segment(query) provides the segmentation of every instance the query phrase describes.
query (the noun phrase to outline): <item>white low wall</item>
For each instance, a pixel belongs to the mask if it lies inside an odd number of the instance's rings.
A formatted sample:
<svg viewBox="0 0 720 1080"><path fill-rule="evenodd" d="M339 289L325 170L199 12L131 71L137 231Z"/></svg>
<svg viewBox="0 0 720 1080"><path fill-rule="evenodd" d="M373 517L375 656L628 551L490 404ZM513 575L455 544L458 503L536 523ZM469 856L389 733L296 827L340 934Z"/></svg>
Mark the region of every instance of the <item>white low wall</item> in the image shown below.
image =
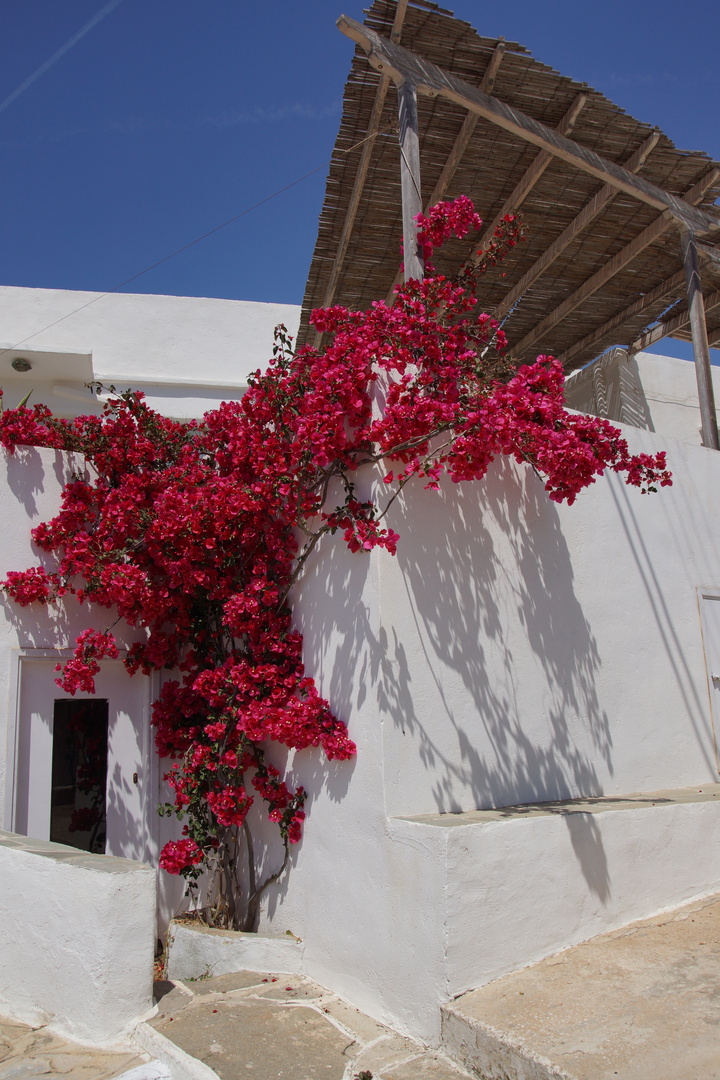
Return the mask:
<svg viewBox="0 0 720 1080"><path fill-rule="evenodd" d="M469 815L442 815L452 824L429 825L421 821L396 823L397 832L416 832L427 840L431 831L446 832L444 857L447 942L447 998L451 998L519 968L519 956L525 965L637 919L720 890L720 845L707 842L720 829L720 784L676 792L655 793L654 805L650 798L614 806L615 800L599 800L584 811L573 803L533 816L520 811L492 821L461 824Z"/></svg>
<svg viewBox="0 0 720 1080"><path fill-rule="evenodd" d="M46 1025L74 1040L99 1043L115 1041L151 1008L155 935L156 873L151 867L130 860L87 854L65 846L0 832L0 877L4 883L0 900L0 1012L26 1023Z"/></svg>
<svg viewBox="0 0 720 1080"><path fill-rule="evenodd" d="M269 936L210 928L197 924L188 924L172 921L166 937L167 963L167 978L172 979L196 979L210 975L214 976L244 970L290 974L300 974L303 967L303 943L290 935Z"/></svg>

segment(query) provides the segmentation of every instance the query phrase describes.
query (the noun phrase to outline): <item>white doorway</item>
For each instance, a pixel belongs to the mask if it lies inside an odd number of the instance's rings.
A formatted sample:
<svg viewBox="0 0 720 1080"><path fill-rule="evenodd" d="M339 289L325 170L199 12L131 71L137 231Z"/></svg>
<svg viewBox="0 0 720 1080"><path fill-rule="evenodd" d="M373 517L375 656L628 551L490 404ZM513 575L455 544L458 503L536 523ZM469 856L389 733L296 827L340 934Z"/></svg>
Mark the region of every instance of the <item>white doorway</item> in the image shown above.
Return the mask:
<svg viewBox="0 0 720 1080"><path fill-rule="evenodd" d="M720 775L720 757L718 749L718 731L720 731L720 588L698 588L698 597L710 703L716 772Z"/></svg>
<svg viewBox="0 0 720 1080"><path fill-rule="evenodd" d="M17 657L15 724L11 727L8 760L10 779L6 821L12 831L43 840L52 839L88 850L154 863L157 784L156 757L150 741L150 678L139 674L130 679L120 661L104 661L95 680L96 694L77 693L73 698L55 685L55 664L63 657L26 649Z"/></svg>

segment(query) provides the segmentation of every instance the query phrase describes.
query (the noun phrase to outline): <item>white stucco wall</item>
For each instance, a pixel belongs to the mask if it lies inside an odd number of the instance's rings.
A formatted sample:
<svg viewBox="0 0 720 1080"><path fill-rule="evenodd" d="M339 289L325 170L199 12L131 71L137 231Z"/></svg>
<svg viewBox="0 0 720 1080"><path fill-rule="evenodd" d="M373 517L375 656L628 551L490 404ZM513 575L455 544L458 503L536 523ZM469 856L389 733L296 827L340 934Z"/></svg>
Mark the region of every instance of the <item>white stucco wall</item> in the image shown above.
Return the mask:
<svg viewBox="0 0 720 1080"><path fill-rule="evenodd" d="M618 347L607 351L586 367L571 374L566 383L566 402L571 408L655 432L662 436L702 446L696 369L694 363L681 359L641 352L629 357L626 351ZM720 368L712 366L711 370L716 406L720 405Z"/></svg>
<svg viewBox="0 0 720 1080"><path fill-rule="evenodd" d="M143 389L151 405L164 414L180 418L198 416L223 400L235 398L252 371L266 367L272 355L273 329L282 322L293 336L298 330L300 306L202 298L136 294L111 294L7 287L0 287L0 381L9 405L14 405L34 386L30 404L41 401L62 416L98 411L96 402L82 384L92 378L123 388ZM17 356L29 359L32 372L20 375L10 365Z"/></svg>
<svg viewBox="0 0 720 1080"><path fill-rule="evenodd" d="M314 750L288 756L291 783L302 783L310 794L305 834L288 873L267 897L261 928L303 938L305 972L372 1014L431 1040L439 1035L439 1004L449 996L596 933L720 886L720 869L714 850L699 850L717 826L718 803L677 801L598 815L515 817L499 824L468 821L456 829L412 818L538 801L704 787L718 779L696 587L720 588L719 517L720 454L626 427L633 450L666 449L675 487L644 497L612 476L598 482L570 508L552 505L533 474L510 463L498 463L482 485L446 486L438 495L417 488L393 506L390 524L402 535L397 557L350 555L337 540L322 545L295 593L295 618L305 637L305 663L359 745L355 761L327 765ZM34 562L29 526L53 515L69 461L53 451L28 449L9 459L0 501L6 533L0 572ZM66 646L88 617L79 607L48 616L0 605L0 694L9 700L13 649ZM176 880L163 876L165 912L172 912ZM264 865L277 870L278 851L270 847ZM281 765L285 756L272 746L270 757Z"/></svg>
<svg viewBox="0 0 720 1080"><path fill-rule="evenodd" d="M666 436L701 445L701 427L696 370L693 362L641 352L635 355L648 407L655 431ZM711 370L716 407L720 406L720 368L713 366Z"/></svg>
<svg viewBox="0 0 720 1080"><path fill-rule="evenodd" d="M29 1024L48 1024L62 1034L79 1041L112 1042L128 1030L151 1009L155 926L155 874L152 868L129 860L86 854L62 845L34 841L0 832L0 873L5 884L0 901L0 1012Z"/></svg>
<svg viewBox="0 0 720 1080"><path fill-rule="evenodd" d="M55 686L55 664L68 656L77 635L90 625L101 630L115 622L114 613L79 604L73 597L65 605L48 608L39 605L23 608L0 594L0 826L15 830L22 815L23 786L41 776L43 790L32 798L33 822L40 821L40 827L32 829L42 841L49 836L49 782L52 748L52 700L69 696ZM177 822L157 816L157 805L171 797L162 782L163 767L154 752L150 718L150 702L157 692L157 680L138 674L129 679L120 661L104 661L96 681L97 696L109 698L110 734L108 790L108 853L157 864L159 852L166 841L177 837ZM0 449L0 519L3 523L3 538L0 547L0 579L10 570L21 570L42 562L50 570L54 560L33 545L30 530L40 522L50 520L59 508L62 488L73 472L84 468L80 457L42 448L21 447L12 454ZM158 933L162 934L170 918L182 907L183 881L162 872L158 884L159 917ZM121 649L135 641L137 633L120 622L112 628ZM33 728L30 734L22 729L32 717Z"/></svg>
<svg viewBox="0 0 720 1080"><path fill-rule="evenodd" d="M322 768L312 752L293 756L290 775L311 792L305 835L289 875L269 899L263 925L277 932L287 928L304 939L306 971L371 1013L431 1039L438 1036L438 1001L568 944L720 886L720 863L701 849L700 838L718 818L718 802L670 810L663 806L571 819L566 814L449 831L396 819L537 801L698 787L718 781L696 586L720 586L720 554L714 541L719 525L720 455L626 427L633 450L666 449L676 485L646 497L612 477L601 479L570 508L551 504L532 472L498 462L483 485L444 488L439 495L417 489L393 507L390 523L401 535L397 556L354 556L328 543L296 592L295 616L304 634L306 664L359 745L356 761Z"/></svg>

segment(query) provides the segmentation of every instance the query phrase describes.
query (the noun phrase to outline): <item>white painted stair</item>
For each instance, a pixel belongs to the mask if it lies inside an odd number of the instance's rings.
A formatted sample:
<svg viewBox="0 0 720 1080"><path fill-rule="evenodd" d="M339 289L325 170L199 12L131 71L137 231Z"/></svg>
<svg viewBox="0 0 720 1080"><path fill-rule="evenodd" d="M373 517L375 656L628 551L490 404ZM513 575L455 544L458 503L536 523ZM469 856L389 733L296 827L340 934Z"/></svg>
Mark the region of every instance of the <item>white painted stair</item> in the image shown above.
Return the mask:
<svg viewBox="0 0 720 1080"><path fill-rule="evenodd" d="M442 1048L450 1057L484 1080L709 1080L720 1078L720 893L709 898L595 938L457 998L442 1009Z"/></svg>

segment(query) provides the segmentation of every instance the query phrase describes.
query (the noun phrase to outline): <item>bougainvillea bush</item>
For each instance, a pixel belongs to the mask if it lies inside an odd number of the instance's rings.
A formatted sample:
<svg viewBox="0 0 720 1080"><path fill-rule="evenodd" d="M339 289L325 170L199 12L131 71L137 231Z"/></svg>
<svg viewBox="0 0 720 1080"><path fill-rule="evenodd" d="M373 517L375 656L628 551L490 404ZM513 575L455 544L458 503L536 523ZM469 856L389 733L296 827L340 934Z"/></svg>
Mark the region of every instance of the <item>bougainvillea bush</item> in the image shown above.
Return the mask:
<svg viewBox="0 0 720 1080"><path fill-rule="evenodd" d="M645 492L670 482L663 454L631 456L618 430L602 419L568 413L563 406L563 369L549 356L515 370L505 356L505 339L495 320L479 312L476 290L484 272L508 253L523 234L519 219L509 215L475 265L451 279L433 273L398 288L393 306L379 302L363 313L336 307L314 312L312 319L327 345L294 350L280 327L268 370L254 375L243 400L225 403L196 422L181 425L148 408L141 394L125 393L110 400L101 417L55 419L43 405L5 412L0 423L0 439L8 449L28 443L79 452L88 462L90 478L77 476L65 487L58 516L33 530L34 542L56 559L51 573L39 567L9 573L3 587L18 604L54 603L70 593L109 612L81 634L57 681L67 692L92 691L101 660L119 656L110 625L119 618L137 630L137 640L122 658L128 673L168 671L153 710L157 751L170 762L168 777L175 801L163 809L184 821L181 838L164 846L160 866L194 884L204 870L212 872L207 915L215 925L253 928L262 891L284 869L289 845L301 839L305 791L291 790L270 759L273 742L295 749L320 748L329 759L348 759L356 747L302 666L302 638L293 627L289 593L321 536L335 533L352 551L367 552L379 547L393 555L399 537L383 522L388 506L411 479L436 489L444 472L455 482L481 480L494 458L502 453L530 466L543 478L550 500L570 502L608 468ZM247 813L258 801L282 836L286 858L271 879L256 883ZM452 234L462 236L481 225L470 201L462 197L419 218L425 259ZM358 467L375 464L381 471L378 498L361 500L353 483ZM241 897L239 856L242 832L251 867L249 889Z"/></svg>

